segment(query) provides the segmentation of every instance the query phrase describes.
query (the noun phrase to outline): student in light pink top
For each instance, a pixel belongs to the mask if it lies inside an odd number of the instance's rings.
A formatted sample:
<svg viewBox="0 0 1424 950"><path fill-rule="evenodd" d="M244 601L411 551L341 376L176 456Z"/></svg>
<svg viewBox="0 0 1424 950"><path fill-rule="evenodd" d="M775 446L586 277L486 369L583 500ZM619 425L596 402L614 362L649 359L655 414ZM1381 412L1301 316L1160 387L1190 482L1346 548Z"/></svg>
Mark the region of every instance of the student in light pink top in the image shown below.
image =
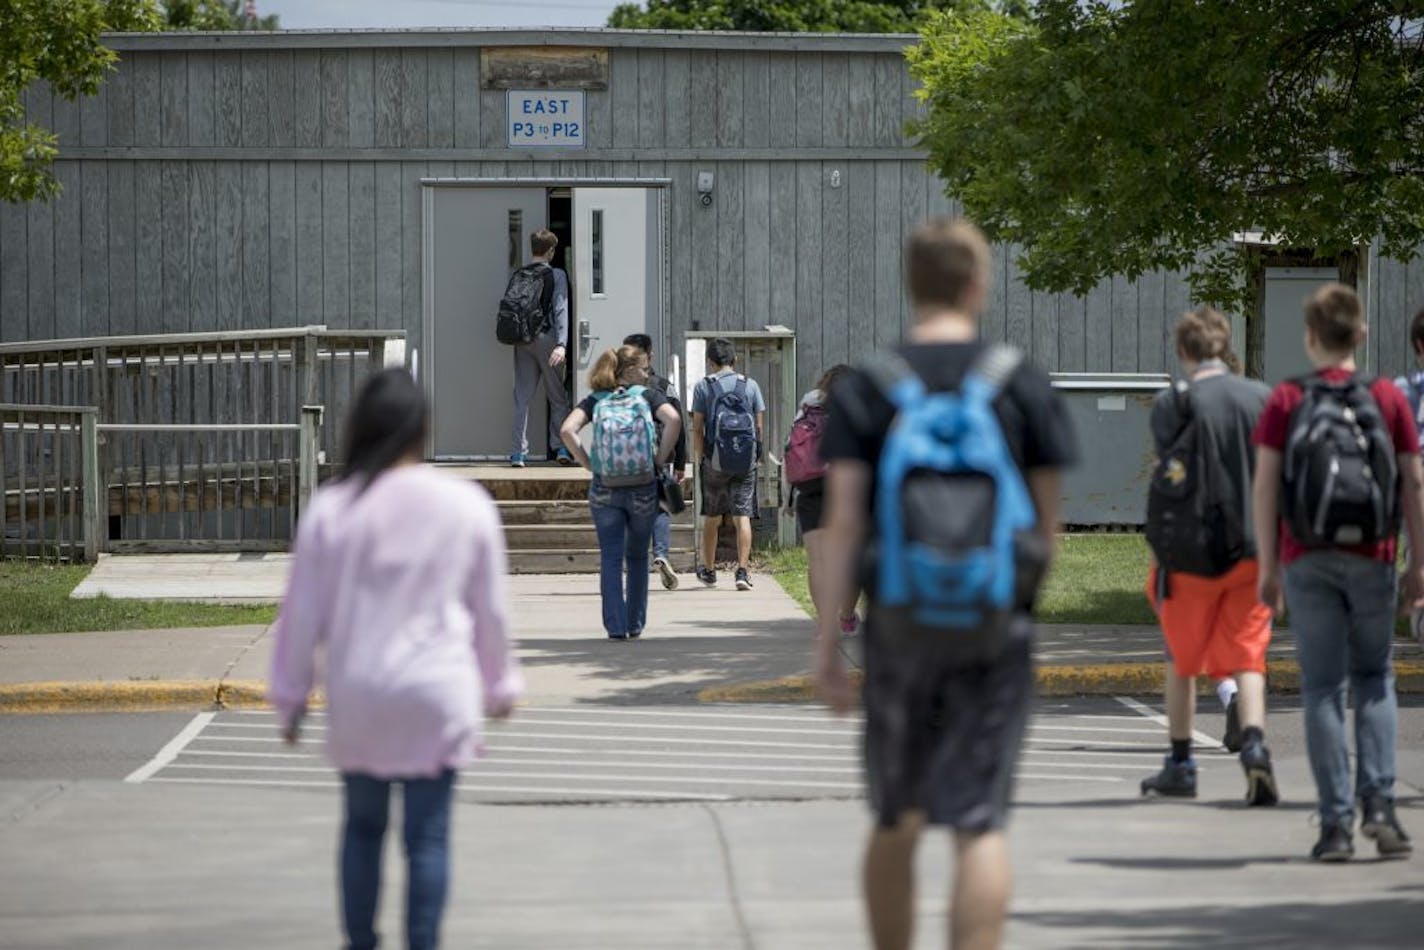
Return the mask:
<svg viewBox="0 0 1424 950"><path fill-rule="evenodd" d="M345 781L345 818L341 852L342 914L349 947L358 950L377 946L374 922L391 783L403 785L404 837L409 866L406 917L408 947L436 948L447 888L449 816L455 770L481 755L481 716L508 717L524 685L508 644L505 546L497 509L483 489L420 464L429 416L423 394L405 370L389 370L374 377L362 390L350 418L347 468L340 480L319 490L301 520L289 586L277 621L268 700L277 708L287 742L294 742L321 662L327 706L327 754Z"/></svg>

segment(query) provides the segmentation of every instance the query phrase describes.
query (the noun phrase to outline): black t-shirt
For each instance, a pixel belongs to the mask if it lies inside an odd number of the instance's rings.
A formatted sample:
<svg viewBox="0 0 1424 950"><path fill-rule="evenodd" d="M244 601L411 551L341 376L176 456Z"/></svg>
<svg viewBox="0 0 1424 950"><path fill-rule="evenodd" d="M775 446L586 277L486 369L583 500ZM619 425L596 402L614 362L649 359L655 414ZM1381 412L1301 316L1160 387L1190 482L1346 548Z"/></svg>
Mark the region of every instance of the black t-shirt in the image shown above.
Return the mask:
<svg viewBox="0 0 1424 950"><path fill-rule="evenodd" d="M1026 361L1012 373L994 404L1009 450L1021 470L1069 467L1077 461L1077 442L1064 402L1052 387L1048 374ZM876 468L896 409L863 371L853 370L836 381L829 398L827 422L819 448L824 460L859 460ZM984 346L980 342L913 344L898 350L931 391L955 391ZM872 487L870 502L873 510L875 493Z"/></svg>
<svg viewBox="0 0 1424 950"><path fill-rule="evenodd" d="M664 393L649 387L644 387L643 396L649 404L654 416L655 425L658 421L656 417L660 407L671 404L668 398ZM591 394L578 404L577 408L583 411L588 419L592 420L597 394Z"/></svg>

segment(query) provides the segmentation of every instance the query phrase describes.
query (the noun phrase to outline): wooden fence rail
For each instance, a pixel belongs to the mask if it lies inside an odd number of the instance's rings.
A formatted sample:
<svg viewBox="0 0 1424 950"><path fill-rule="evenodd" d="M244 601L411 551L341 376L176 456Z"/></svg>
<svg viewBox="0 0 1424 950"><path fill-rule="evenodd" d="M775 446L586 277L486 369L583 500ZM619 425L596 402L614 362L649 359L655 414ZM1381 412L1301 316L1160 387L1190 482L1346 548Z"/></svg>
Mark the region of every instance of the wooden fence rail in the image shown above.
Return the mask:
<svg viewBox="0 0 1424 950"><path fill-rule="evenodd" d="M0 406L0 555L53 560L94 560L101 551L230 551L283 549L294 535L297 518L316 488L324 409L319 406L302 406L299 423L181 424L97 424L95 407ZM101 453L118 464L101 471Z"/></svg>

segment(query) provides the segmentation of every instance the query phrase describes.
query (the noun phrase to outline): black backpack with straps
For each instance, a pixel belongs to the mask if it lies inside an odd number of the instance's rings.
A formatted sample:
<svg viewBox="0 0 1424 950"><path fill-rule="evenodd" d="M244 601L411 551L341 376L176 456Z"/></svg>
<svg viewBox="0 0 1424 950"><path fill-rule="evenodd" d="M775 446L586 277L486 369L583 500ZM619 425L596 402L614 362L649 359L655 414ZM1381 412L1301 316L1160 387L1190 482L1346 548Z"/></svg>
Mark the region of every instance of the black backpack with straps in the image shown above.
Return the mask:
<svg viewBox="0 0 1424 950"><path fill-rule="evenodd" d="M499 342L508 345L526 344L532 342L549 328L552 314L555 282L552 266L539 262L516 269L511 276L498 308L496 324L496 336Z"/></svg>
<svg viewBox="0 0 1424 950"><path fill-rule="evenodd" d="M1197 413L1189 383L1183 380L1175 382L1171 390L1180 425L1156 463L1149 488L1145 536L1159 565L1167 571L1217 578L1228 571L1245 556L1247 545L1242 505L1221 466L1201 416Z"/></svg>
<svg viewBox="0 0 1424 950"><path fill-rule="evenodd" d="M1400 518L1399 473L1393 441L1370 388L1372 380L1356 375L1337 383L1316 375L1293 380L1303 390L1302 402L1291 415L1282 462L1282 513L1295 539L1309 547L1373 544L1393 537L1398 531Z"/></svg>

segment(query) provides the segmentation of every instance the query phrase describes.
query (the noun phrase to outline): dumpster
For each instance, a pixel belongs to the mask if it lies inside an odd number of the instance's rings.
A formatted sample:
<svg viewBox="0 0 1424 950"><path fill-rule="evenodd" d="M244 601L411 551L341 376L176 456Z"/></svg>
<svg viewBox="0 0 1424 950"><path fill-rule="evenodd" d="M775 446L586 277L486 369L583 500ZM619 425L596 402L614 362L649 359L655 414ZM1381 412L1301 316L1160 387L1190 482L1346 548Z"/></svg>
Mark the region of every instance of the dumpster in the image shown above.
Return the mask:
<svg viewBox="0 0 1424 950"><path fill-rule="evenodd" d="M1141 527L1145 522L1147 492L1155 457L1149 425L1152 406L1157 393L1170 386L1171 378L1168 374L1092 373L1051 373L1052 384L1063 398L1077 436L1080 453L1079 464L1063 476L1061 521L1067 528Z"/></svg>

